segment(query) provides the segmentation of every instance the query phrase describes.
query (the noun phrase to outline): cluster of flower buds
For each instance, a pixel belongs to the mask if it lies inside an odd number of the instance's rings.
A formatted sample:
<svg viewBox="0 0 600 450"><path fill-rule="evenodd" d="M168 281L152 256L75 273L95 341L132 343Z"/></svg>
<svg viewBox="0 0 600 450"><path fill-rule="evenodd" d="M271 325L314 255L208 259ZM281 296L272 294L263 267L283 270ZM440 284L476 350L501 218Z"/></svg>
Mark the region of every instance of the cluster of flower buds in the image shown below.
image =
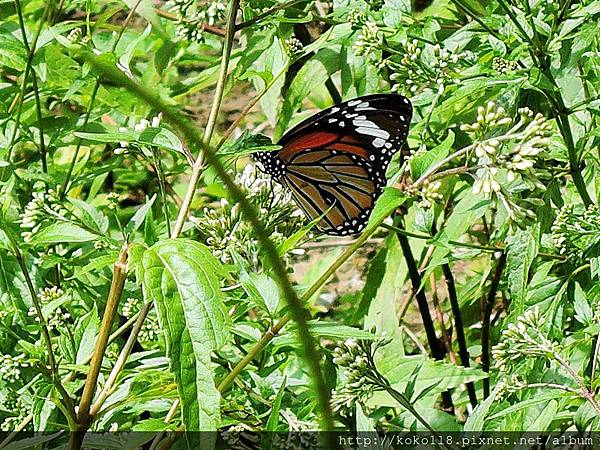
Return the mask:
<svg viewBox="0 0 600 450"><path fill-rule="evenodd" d="M506 376L499 381L497 385L498 389L496 399L499 400L513 393L515 393L524 389L527 388L527 383L519 374L515 373Z"/></svg>
<svg viewBox="0 0 600 450"><path fill-rule="evenodd" d="M443 201L444 197L439 191L442 185L441 181L433 181L425 180L420 187L418 194L420 201L418 202L418 206L424 209L430 209L434 203L438 203Z"/></svg>
<svg viewBox="0 0 600 450"><path fill-rule="evenodd" d="M353 9L348 13L347 17L347 21L353 29L357 29L363 27L367 23L368 19L367 13L361 9Z"/></svg>
<svg viewBox="0 0 600 450"><path fill-rule="evenodd" d="M0 425L0 431L5 432L12 432L18 427L22 425L26 417L28 417L31 413L31 406L24 401L24 396L19 394L17 391L9 391L10 393L3 402L2 409L12 414L11 416L5 418ZM30 425L24 430L29 432Z"/></svg>
<svg viewBox="0 0 600 450"><path fill-rule="evenodd" d="M495 366L502 372L508 372L511 367L519 363L522 359L532 357L541 356L551 359L557 359L556 357L560 352L560 348L558 344L547 339L544 335L542 329L545 321L537 305L533 308L528 310L522 315L517 318L516 323L510 323L502 333L501 341L492 350L492 354L495 360Z"/></svg>
<svg viewBox="0 0 600 450"><path fill-rule="evenodd" d="M0 355L0 378L7 382L11 383L15 383L21 379L21 369L24 368L30 367L31 364L26 359L24 354L16 356L8 355L9 354Z"/></svg>
<svg viewBox="0 0 600 450"><path fill-rule="evenodd" d="M31 201L26 206L23 214L20 215L20 226L23 231L21 234L26 243L30 243L37 232L51 220L61 219L66 221L65 216L68 212L59 199L57 192L53 189L49 189L45 192L33 192Z"/></svg>
<svg viewBox="0 0 600 450"><path fill-rule="evenodd" d="M141 132L149 127L156 128L160 127L161 118L162 118L161 114L156 115L158 116L153 117L150 121L144 118L143 118L138 122L134 124L133 128L135 132ZM134 151L138 150L137 144L133 143L133 144L126 141L120 141L118 147L114 151L115 155L120 155L125 154L132 150ZM125 127L120 127L118 132L124 133L129 131L129 128Z"/></svg>
<svg viewBox="0 0 600 450"><path fill-rule="evenodd" d="M142 345L147 345L157 341L162 332L162 331L155 313L154 311L150 311L143 324L138 336L138 339Z"/></svg>
<svg viewBox="0 0 600 450"><path fill-rule="evenodd" d="M295 59L302 54L304 50L304 46L300 40L293 36L284 41L284 46L288 55L291 60Z"/></svg>
<svg viewBox="0 0 600 450"><path fill-rule="evenodd" d="M559 211L551 229L553 243L560 253L567 256L572 259L585 259L588 252L600 243L600 207L591 203L583 212L580 207L570 204L565 204Z"/></svg>
<svg viewBox="0 0 600 450"><path fill-rule="evenodd" d="M345 380L343 386L334 392L332 399L332 406L335 411L345 414L353 409L356 403L364 403L372 396L374 391L382 389L385 384L374 363L374 357L376 350L390 343L390 339L364 340L348 339L333 350L333 363L344 369Z"/></svg>
<svg viewBox="0 0 600 450"><path fill-rule="evenodd" d="M249 164L240 172L235 175L235 181L246 193L247 198L257 207L261 220L270 234L270 238L277 244L281 243L288 237L299 229L305 222L304 216L292 199L290 194L280 185L272 182L270 178L258 170L255 165ZM254 264L258 265L258 243L252 229L240 214L240 209L238 204L231 205L227 200L221 199L220 207L204 208L201 217L190 217L190 221L196 226L215 256L224 262L231 262L231 249Z"/></svg>
<svg viewBox="0 0 600 450"><path fill-rule="evenodd" d="M486 106L478 106L476 121L471 124L464 124L460 126L460 129L465 132L474 134L475 138L479 139L488 134L495 132L497 129L513 123L513 119L506 115L506 112L502 106L497 106L494 102L490 101Z"/></svg>
<svg viewBox="0 0 600 450"><path fill-rule="evenodd" d="M203 30L203 25L213 25L222 20L225 16L227 10L227 6L225 2L221 0L200 1L192 0L170 0L167 5L170 11L176 15L177 19L176 35L181 39L187 39L192 42L203 42L204 37Z"/></svg>
<svg viewBox="0 0 600 450"><path fill-rule="evenodd" d="M118 193L114 192L110 192L106 195L106 199L108 203L107 205L108 209L113 210L114 210L118 207L118 203L120 199L120 195Z"/></svg>
<svg viewBox="0 0 600 450"><path fill-rule="evenodd" d="M70 313L61 309L63 308L58 307L48 315L47 321L49 330L55 330L59 331L67 324L71 317Z"/></svg>
<svg viewBox="0 0 600 450"><path fill-rule="evenodd" d="M492 61L492 66L493 70L499 73L504 74L510 73L519 70L520 67L517 61L507 60L503 58L499 57L494 57Z"/></svg>
<svg viewBox="0 0 600 450"><path fill-rule="evenodd" d="M539 181L533 168L542 153L549 145L549 137L552 132L552 126L543 115L534 113L527 108L518 109L519 119L517 123L507 115L503 108L490 101L486 106L479 106L475 123L461 125L461 130L474 136L474 156L477 166L473 188L474 193L482 193L488 198L496 196L505 207L512 221L518 222L534 217L534 213L527 207L518 204L512 200L504 187L505 183L511 183L520 177L530 189L544 189L544 185ZM510 129L505 131L511 125Z"/></svg>
<svg viewBox="0 0 600 450"><path fill-rule="evenodd" d="M71 30L67 37L67 38L71 43L75 44L79 44L86 45L89 41L89 37L83 35L83 31L82 28L73 28L75 29Z"/></svg>
<svg viewBox="0 0 600 450"><path fill-rule="evenodd" d="M60 287L56 286L51 286L53 287L48 287L41 290L37 295L37 296L42 303L48 303L61 297L65 293Z"/></svg>
<svg viewBox="0 0 600 450"><path fill-rule="evenodd" d="M361 403L371 397L375 389L375 387L369 375L372 370L371 364L367 353L362 343L353 339L349 339L334 349L333 356L333 362L337 365L344 368L344 373L346 380L342 387L334 392L332 399L332 406L334 411L342 413L348 412L352 410L357 402Z"/></svg>
<svg viewBox="0 0 600 450"><path fill-rule="evenodd" d="M414 94L425 89L432 89L441 94L445 91L447 85L458 82L459 73L462 69L463 54L454 52L437 44L421 48L418 40L406 41L401 42L401 52L403 56L397 61L393 59L387 60L386 64L393 72L390 78L393 82L392 91L397 91Z"/></svg>
<svg viewBox="0 0 600 450"><path fill-rule="evenodd" d="M126 300L122 308L121 314L128 320L140 311L140 301L136 298L130 297L126 299Z"/></svg>
<svg viewBox="0 0 600 450"><path fill-rule="evenodd" d="M362 27L359 35L353 49L356 54L360 56L372 56L378 52L383 47L383 36L376 22L371 21L367 21Z"/></svg>

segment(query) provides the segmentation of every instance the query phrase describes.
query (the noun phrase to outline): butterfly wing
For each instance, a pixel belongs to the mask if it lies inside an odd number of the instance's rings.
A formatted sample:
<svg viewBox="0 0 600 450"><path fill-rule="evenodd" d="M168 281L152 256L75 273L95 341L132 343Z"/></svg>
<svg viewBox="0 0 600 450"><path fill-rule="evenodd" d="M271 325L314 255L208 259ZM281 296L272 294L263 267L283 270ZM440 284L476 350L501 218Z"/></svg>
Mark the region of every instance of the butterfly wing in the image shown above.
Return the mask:
<svg viewBox="0 0 600 450"><path fill-rule="evenodd" d="M283 147L279 152L258 152L254 154L255 159L263 164L264 171L291 190L295 200L310 219L324 216L317 226L323 232L336 235L345 235L358 233L364 228L374 204L386 183L385 172L393 154L398 151L405 142L412 113L412 106L406 97L396 94L374 94L344 102L320 112L295 126L282 137L278 143Z"/></svg>

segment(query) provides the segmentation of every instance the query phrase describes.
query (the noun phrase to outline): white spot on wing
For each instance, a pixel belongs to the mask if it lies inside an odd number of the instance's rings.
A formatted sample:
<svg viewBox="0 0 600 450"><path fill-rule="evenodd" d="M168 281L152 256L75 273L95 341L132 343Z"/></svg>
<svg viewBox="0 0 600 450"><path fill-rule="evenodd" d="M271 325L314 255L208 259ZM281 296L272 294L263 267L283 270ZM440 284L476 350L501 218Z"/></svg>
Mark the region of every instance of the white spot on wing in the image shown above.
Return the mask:
<svg viewBox="0 0 600 450"><path fill-rule="evenodd" d="M386 143L385 139L384 139L377 137L377 138L373 140L373 146L378 147L378 148L384 146L385 142Z"/></svg>
<svg viewBox="0 0 600 450"><path fill-rule="evenodd" d="M382 138L385 140L389 139L390 136L388 132L382 129L378 128L357 127L356 131L357 133L362 134L368 135L376 137Z"/></svg>

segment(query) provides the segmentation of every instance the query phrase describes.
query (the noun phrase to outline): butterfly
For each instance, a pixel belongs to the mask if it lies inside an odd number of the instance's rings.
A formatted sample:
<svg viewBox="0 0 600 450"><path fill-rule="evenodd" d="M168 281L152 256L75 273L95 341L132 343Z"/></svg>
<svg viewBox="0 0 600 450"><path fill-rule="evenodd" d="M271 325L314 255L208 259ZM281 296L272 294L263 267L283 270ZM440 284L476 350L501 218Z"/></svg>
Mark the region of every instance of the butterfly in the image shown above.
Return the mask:
<svg viewBox="0 0 600 450"><path fill-rule="evenodd" d="M375 203L386 184L386 170L392 157L405 144L412 115L412 105L406 97L398 94L372 94L346 101L324 110L303 121L285 133L278 143L283 148L274 152L257 152L252 155L260 169L292 192L292 197L310 220L321 218L317 225L317 229L327 234L341 236L357 234L365 227Z"/></svg>

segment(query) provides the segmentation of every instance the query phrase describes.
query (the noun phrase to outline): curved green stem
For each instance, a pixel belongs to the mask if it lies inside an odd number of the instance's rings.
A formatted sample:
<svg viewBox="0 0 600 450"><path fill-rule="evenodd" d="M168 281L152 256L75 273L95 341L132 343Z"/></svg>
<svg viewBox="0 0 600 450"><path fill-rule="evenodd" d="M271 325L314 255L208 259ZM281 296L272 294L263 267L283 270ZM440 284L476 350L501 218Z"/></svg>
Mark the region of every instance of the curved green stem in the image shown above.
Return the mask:
<svg viewBox="0 0 600 450"><path fill-rule="evenodd" d="M302 356L309 370L317 392L320 418L322 429L326 431L333 429L333 418L329 403L329 393L322 375L320 363L320 355L317 351L315 343L309 331L306 319L306 312L287 276L287 272L275 246L269 237L268 233L259 219L255 210L240 188L236 185L215 153L198 134L197 127L178 111L174 108L165 104L150 91L125 75L114 66L109 64L87 51L82 50L79 55L105 77L127 89L156 109L162 112L165 119L181 132L188 142L195 144L198 148L202 149L204 158L214 169L233 199L239 203L242 214L252 226L267 258L271 264L277 281L288 303L290 315L297 324L299 336L302 348ZM338 448L337 442L329 435L328 448ZM238 0L233 0L231 7L237 9Z"/></svg>

